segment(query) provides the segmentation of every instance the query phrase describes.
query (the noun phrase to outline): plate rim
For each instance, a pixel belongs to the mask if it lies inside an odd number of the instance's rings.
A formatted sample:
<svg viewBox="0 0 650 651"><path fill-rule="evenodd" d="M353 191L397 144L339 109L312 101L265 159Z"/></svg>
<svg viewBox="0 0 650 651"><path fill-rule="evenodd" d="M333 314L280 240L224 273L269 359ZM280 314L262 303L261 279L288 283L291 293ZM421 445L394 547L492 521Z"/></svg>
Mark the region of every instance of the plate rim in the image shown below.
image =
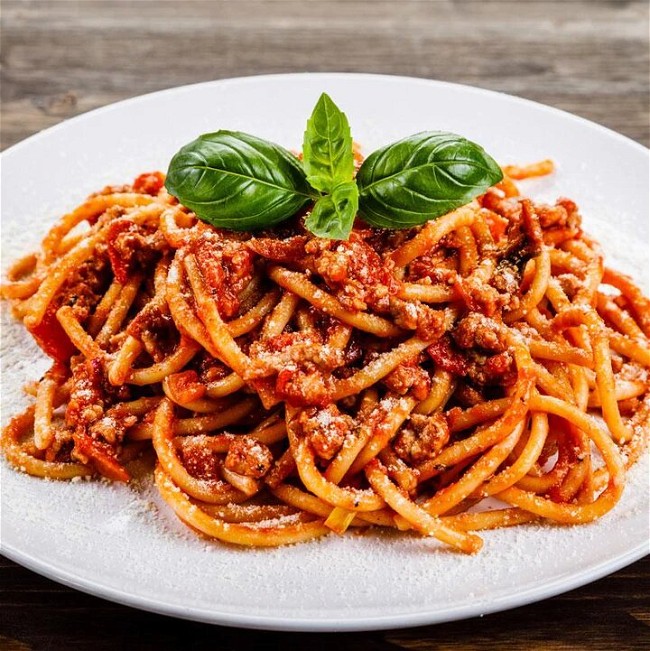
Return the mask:
<svg viewBox="0 0 650 651"><path fill-rule="evenodd" d="M529 605L579 588L626 567L650 554L650 542L639 544L627 551L571 576L572 580L567 582L566 578L558 577L540 584L521 593L508 594L489 601L467 604L433 612L426 610L387 616L364 617L337 621L299 616L289 620L278 616L235 614L194 607L185 607L162 603L150 597L137 596L108 586L101 586L86 579L80 579L66 570L42 563L39 559L2 544L0 550L6 557L31 571L59 583L93 596L148 612L207 624L255 630L314 633L356 632L408 628L433 625L484 616Z"/></svg>
<svg viewBox="0 0 650 651"><path fill-rule="evenodd" d="M343 632L379 630L413 627L454 621L503 611L537 602L583 586L619 570L650 554L650 541L644 541L627 550L571 575L552 578L522 592L511 593L492 599L459 605L434 611L428 610L390 615L366 616L343 620L322 619L298 615L290 620L280 616L222 612L195 606L186 607L176 604L162 603L151 597L137 595L78 576L64 568L53 565L0 540L0 553L31 571L84 593L148 612L216 625L264 630L314 632ZM360 79L379 81L396 81L491 96L514 105L524 106L554 115L618 141L640 153L650 154L650 150L643 144L610 128L564 110L525 98L485 88L435 79L376 73L339 72L296 72L232 77L170 87L124 99L86 111L35 133L9 147L0 153L0 161L7 163L7 158L54 132L138 103L210 86L232 86L270 81L283 81L321 79L334 82L344 79Z"/></svg>

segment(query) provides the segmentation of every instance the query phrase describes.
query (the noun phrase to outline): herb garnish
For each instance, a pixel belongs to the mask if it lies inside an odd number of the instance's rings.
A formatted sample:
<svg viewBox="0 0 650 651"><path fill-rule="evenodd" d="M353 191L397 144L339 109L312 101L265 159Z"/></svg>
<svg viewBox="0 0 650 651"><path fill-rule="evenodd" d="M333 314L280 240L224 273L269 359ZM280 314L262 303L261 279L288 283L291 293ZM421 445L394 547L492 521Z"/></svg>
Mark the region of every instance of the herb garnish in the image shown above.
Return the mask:
<svg viewBox="0 0 650 651"><path fill-rule="evenodd" d="M399 141L374 152L364 161L356 177L360 192L361 211L365 220L373 225L385 228L407 228L441 216L467 203L503 178L501 168L480 146L460 136L446 132L422 132Z"/></svg>
<svg viewBox="0 0 650 651"><path fill-rule="evenodd" d="M359 206L359 191L354 179L354 161L351 135L348 120L327 94L323 93L319 99L307 124L303 142L303 165L308 181L312 187L326 194L317 200L310 214L305 221L306 228L317 236L335 239L347 239L352 228Z"/></svg>
<svg viewBox="0 0 650 651"><path fill-rule="evenodd" d="M250 230L273 225L290 217L307 204L317 199L318 195L309 184L299 160L292 154L280 146L245 133L223 130L203 135L183 147L171 160L165 184L167 189L200 218L216 226L237 230Z"/></svg>
<svg viewBox="0 0 650 651"><path fill-rule="evenodd" d="M445 132L423 132L393 143L373 153L364 161L355 178L352 140L348 120L327 94L322 93L305 129L302 162L281 146L245 133L223 130L203 135L183 147L171 160L165 185L168 191L203 220L216 226L236 230L251 230L271 226L289 218L310 203L314 206L305 219L305 227L317 236L334 239L347 239L358 211L369 224L390 229L409 228L445 214L467 203L503 178L500 167L480 146L460 136Z"/></svg>

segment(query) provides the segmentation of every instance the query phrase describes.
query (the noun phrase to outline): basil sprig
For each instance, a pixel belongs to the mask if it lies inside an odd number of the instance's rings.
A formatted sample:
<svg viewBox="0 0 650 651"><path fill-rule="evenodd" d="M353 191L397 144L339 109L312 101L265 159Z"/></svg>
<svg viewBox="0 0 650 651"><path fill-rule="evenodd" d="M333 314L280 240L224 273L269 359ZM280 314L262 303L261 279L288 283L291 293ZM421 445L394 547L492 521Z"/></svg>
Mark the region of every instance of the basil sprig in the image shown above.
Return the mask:
<svg viewBox="0 0 650 651"><path fill-rule="evenodd" d="M354 160L352 146L352 138L347 118L326 93L322 93L308 121L303 141L303 164L308 180L312 187L326 194L319 198L305 221L306 228L319 237L334 239L347 239L352 228L359 206L359 190L353 180L354 170Z"/></svg>
<svg viewBox="0 0 650 651"><path fill-rule="evenodd" d="M386 228L408 228L441 216L467 203L503 178L501 167L478 145L453 133L432 131L416 134L375 151L364 162L358 172L356 180L359 187L361 212L365 220L375 226Z"/></svg>
<svg viewBox="0 0 650 651"><path fill-rule="evenodd" d="M308 181L313 188L323 192L330 192L338 185L352 180L354 172L354 163L351 132L347 118L327 94L323 93L320 97L307 123L303 141L303 165Z"/></svg>
<svg viewBox="0 0 650 651"><path fill-rule="evenodd" d="M273 225L287 219L319 196L308 184L303 168L296 157L280 146L245 133L223 130L203 135L183 147L171 160L165 184L168 191L203 220L216 226L236 230L250 230Z"/></svg>
<svg viewBox="0 0 650 651"><path fill-rule="evenodd" d="M315 235L325 238L347 240L359 207L359 193L357 185L353 180L337 185L330 194L325 195L318 199L310 213L305 220L305 227Z"/></svg>
<svg viewBox="0 0 650 651"><path fill-rule="evenodd" d="M302 161L281 146L245 133L225 130L203 135L183 147L171 160L165 185L168 191L203 220L216 226L236 230L252 230L271 226L289 218L308 205L313 204L305 219L305 227L317 236L334 239L347 239L358 211L369 224L388 229L409 228L445 214L467 203L503 178L500 167L480 146L460 136L445 132L423 132L391 144L371 154L360 168L355 179L351 132L347 118L326 94L322 94L308 122L304 136Z"/></svg>

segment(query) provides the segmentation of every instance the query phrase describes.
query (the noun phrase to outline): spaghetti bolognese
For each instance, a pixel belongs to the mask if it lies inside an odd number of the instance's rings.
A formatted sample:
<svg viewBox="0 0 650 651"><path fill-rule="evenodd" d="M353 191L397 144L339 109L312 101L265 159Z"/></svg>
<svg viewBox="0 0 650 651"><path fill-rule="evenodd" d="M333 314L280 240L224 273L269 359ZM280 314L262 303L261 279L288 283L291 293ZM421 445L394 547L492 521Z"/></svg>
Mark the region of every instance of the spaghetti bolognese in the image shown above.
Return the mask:
<svg viewBox="0 0 650 651"><path fill-rule="evenodd" d="M471 202L423 225L398 231L372 227L357 219L348 240L318 238L304 228L305 212L262 232L236 232L207 225L166 191L162 173L141 174L132 184L104 188L57 222L43 240L41 250L14 263L1 292L44 352L54 359L49 372L30 388L35 403L8 423L1 442L8 461L29 474L56 479L101 475L115 481L129 481L129 463L149 449L155 453L154 481L163 499L185 523L204 534L229 543L257 546L289 544L352 528L385 527L432 536L464 552L478 552L482 543L476 531L542 520L571 524L590 522L614 508L624 488L626 469L644 452L650 427L650 302L629 278L606 267L599 245L583 232L578 207L568 198L546 206L522 196L514 181L553 171L548 161L531 167L504 168L504 179ZM484 510L487 498L496 498L502 506Z"/></svg>

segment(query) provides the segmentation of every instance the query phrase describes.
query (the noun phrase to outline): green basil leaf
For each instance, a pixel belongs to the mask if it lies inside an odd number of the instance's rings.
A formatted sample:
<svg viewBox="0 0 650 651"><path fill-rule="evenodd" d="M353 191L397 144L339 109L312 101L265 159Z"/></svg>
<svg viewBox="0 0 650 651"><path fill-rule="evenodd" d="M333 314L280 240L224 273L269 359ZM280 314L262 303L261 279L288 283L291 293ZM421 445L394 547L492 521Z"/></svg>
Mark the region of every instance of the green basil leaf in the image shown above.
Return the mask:
<svg viewBox="0 0 650 651"><path fill-rule="evenodd" d="M353 225L358 209L358 201L359 197L358 188L354 180L339 185L332 190L331 194L323 196L316 202L312 210L305 220L305 227L311 232L317 236L325 238L347 240Z"/></svg>
<svg viewBox="0 0 650 651"><path fill-rule="evenodd" d="M458 135L446 132L422 132L394 143L374 152L364 161L356 176L360 194L360 211L364 219L372 225L387 228L408 228L438 217L468 203L504 177L497 163L478 145Z"/></svg>
<svg viewBox="0 0 650 651"><path fill-rule="evenodd" d="M354 171L354 163L350 127L346 117L327 94L323 93L320 97L308 121L303 141L303 165L309 182L312 187L322 192L330 192L338 185L352 180Z"/></svg>
<svg viewBox="0 0 650 651"><path fill-rule="evenodd" d="M290 217L318 195L309 187L299 159L278 145L245 133L222 130L202 135L179 150L170 163L165 185L168 191L200 218L216 226L237 230L249 230L273 225Z"/></svg>

